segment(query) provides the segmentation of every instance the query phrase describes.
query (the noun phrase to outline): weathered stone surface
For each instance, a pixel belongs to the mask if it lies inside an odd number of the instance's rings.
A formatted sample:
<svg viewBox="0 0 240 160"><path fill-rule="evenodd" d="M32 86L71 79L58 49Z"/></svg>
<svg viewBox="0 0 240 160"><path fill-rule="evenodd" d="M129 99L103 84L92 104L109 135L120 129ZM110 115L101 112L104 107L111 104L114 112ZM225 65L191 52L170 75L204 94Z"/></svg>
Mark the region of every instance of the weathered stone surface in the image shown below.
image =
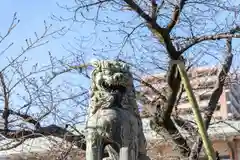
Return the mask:
<svg viewBox="0 0 240 160"><path fill-rule="evenodd" d="M92 71L91 96L89 110L89 115L86 127L87 131L86 142L87 140L86 160L99 160L103 159L120 160L148 160L149 158L146 154L146 139L143 132L142 123L139 113L136 101L132 75L127 64L119 61L97 61L92 65L96 68Z"/></svg>

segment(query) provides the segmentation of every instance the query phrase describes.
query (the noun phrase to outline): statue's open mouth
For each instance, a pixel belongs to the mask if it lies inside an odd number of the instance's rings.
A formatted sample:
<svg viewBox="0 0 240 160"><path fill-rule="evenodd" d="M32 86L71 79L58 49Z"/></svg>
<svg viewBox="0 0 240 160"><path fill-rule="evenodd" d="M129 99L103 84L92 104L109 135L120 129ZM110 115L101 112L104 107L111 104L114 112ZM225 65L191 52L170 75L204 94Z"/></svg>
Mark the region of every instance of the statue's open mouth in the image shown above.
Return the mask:
<svg viewBox="0 0 240 160"><path fill-rule="evenodd" d="M112 93L118 91L122 93L125 93L126 89L127 88L122 85L118 84L109 84L105 82L103 82L102 85L105 89Z"/></svg>

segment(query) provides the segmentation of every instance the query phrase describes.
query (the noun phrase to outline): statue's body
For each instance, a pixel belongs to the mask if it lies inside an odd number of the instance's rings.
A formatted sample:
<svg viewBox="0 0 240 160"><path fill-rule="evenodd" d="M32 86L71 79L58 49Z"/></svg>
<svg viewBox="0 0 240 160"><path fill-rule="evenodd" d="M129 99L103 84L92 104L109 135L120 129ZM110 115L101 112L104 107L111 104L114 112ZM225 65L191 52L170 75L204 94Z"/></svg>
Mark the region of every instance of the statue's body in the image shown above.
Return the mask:
<svg viewBox="0 0 240 160"><path fill-rule="evenodd" d="M89 113L87 124L87 134L86 139L87 143L86 156L86 160L100 160L104 159L115 160L149 160L146 154L146 140L143 131L142 124L135 98L135 94L132 75L129 68L125 63L117 61L99 61L94 64L95 69L92 74L92 83L91 88L92 93L90 102Z"/></svg>

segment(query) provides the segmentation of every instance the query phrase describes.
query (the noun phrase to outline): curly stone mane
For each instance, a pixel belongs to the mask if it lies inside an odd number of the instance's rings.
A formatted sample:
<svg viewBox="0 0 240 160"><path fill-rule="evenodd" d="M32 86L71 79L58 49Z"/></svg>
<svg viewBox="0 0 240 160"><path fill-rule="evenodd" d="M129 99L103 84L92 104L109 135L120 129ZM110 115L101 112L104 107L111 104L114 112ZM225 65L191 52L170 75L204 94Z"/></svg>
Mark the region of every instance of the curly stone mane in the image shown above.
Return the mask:
<svg viewBox="0 0 240 160"><path fill-rule="evenodd" d="M116 92L124 92L121 103L122 107L131 110L137 114L138 115L139 113L136 101L135 92L133 81L133 77L130 71L130 70L129 66L125 63L124 62L116 61L104 60L106 61L98 61L94 63L93 62L94 69L95 68L92 73L91 93L90 106L90 114L94 114L99 109L106 107L106 108L109 107L113 106L111 105L114 99L113 93Z"/></svg>

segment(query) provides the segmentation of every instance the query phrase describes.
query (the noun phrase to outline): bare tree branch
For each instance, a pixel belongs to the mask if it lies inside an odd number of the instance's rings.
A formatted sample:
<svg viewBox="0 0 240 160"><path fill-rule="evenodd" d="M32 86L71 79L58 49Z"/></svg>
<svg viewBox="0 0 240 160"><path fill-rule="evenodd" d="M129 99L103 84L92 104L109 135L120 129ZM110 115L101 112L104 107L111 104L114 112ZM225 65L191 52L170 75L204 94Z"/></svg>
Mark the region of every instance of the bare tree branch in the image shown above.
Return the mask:
<svg viewBox="0 0 240 160"><path fill-rule="evenodd" d="M124 0L136 13L145 20L149 28L153 34L154 35L158 37L158 40L162 39L160 38L162 37L168 53L171 59L175 59L175 60L179 58L180 54L180 53L176 51L175 47L173 45L169 34L167 29L165 28L160 27L156 22L154 22L152 18L148 15L132 0Z"/></svg>
<svg viewBox="0 0 240 160"><path fill-rule="evenodd" d="M4 130L0 129L0 134L1 134L7 138L12 139L22 139L27 140L25 139L36 138L46 136L52 136L64 139L65 140L72 143L74 142L76 146L80 148L81 149L86 150L85 137L84 135L75 135L69 131L56 125L50 125L46 127L40 127L39 129L35 130L8 130L6 133Z"/></svg>
<svg viewBox="0 0 240 160"><path fill-rule="evenodd" d="M8 129L8 125L9 109L9 92L7 91L7 87L5 82L4 75L3 76L2 72L0 72L0 83L1 81L0 86L1 84L4 100L4 108L3 112L2 117L4 121L4 130L6 133Z"/></svg>
<svg viewBox="0 0 240 160"><path fill-rule="evenodd" d="M17 18L17 13L15 12L13 16L13 18L7 32L4 36L0 36L0 43L1 43L6 39L4 38L8 37L15 27L19 24L20 20L18 19Z"/></svg>
<svg viewBox="0 0 240 160"><path fill-rule="evenodd" d="M171 21L168 25L168 27L167 27L170 33L171 31L176 24L179 19L180 14L187 0L180 0L180 4L175 6Z"/></svg>
<svg viewBox="0 0 240 160"><path fill-rule="evenodd" d="M168 79L169 91L168 95L167 100L164 105L164 106L161 106L157 107L158 110L152 122L153 125L154 123L153 129L158 132L159 131L159 127L164 127L178 145L179 150L182 155L186 156L190 153L190 149L187 144L186 140L182 137L178 130L172 121L170 117L171 117L172 110L175 104L177 95L179 90L181 80L180 79L178 71L176 67L176 65L170 66L170 68L171 68L168 73L169 74ZM171 41L167 30L162 28L156 23L154 22L152 18L147 15L134 1L130 0L125 0L126 3L134 10L147 22L149 27L154 34L156 36L155 31L163 37L166 48L171 59L178 59L180 55L176 50ZM158 108L163 107L163 110ZM177 134L179 136L173 136Z"/></svg>
<svg viewBox="0 0 240 160"><path fill-rule="evenodd" d="M236 28L232 29L232 32L228 33L230 32L223 33L212 35L206 35L198 37L193 38L191 41L189 45L188 45L179 52L183 53L190 48L195 45L201 42L206 41L210 41L223 39L236 38L240 38L240 34L236 34L236 32L240 30L240 28L238 25Z"/></svg>
<svg viewBox="0 0 240 160"><path fill-rule="evenodd" d="M174 120L177 124L179 126L190 133L191 134L197 133L197 130L190 122L183 119L179 117L174 117Z"/></svg>
<svg viewBox="0 0 240 160"><path fill-rule="evenodd" d="M157 106L157 110L152 122L152 129L156 131L157 132L161 132L161 127L166 129L168 133L176 144L179 151L183 156L187 157L190 153L190 149L186 141L176 127L171 118L171 115L173 108L175 105L180 87L181 81L180 75L176 65L170 65L170 70L168 71L168 75L167 80L169 87L167 98L167 101L164 102L163 106L159 105Z"/></svg>
<svg viewBox="0 0 240 160"><path fill-rule="evenodd" d="M23 114L19 112L14 111L10 109L8 109L8 113L12 115L15 115L20 117L26 122L33 124L36 128L37 130L40 126L40 125L39 121L36 120L32 117L26 114ZM4 110L0 110L0 113L4 113Z"/></svg>
<svg viewBox="0 0 240 160"><path fill-rule="evenodd" d="M113 0L99 0L99 1L85 5L80 5L79 8L78 6L76 10L75 8L74 14L75 12L74 18L76 21L76 15L79 10L84 8L88 8L87 9L92 6L99 5L103 4L104 3L112 1Z"/></svg>
<svg viewBox="0 0 240 160"><path fill-rule="evenodd" d="M156 23L157 17L157 12L158 6L157 5L156 0L151 0L152 10L152 16L151 16L153 23Z"/></svg>

